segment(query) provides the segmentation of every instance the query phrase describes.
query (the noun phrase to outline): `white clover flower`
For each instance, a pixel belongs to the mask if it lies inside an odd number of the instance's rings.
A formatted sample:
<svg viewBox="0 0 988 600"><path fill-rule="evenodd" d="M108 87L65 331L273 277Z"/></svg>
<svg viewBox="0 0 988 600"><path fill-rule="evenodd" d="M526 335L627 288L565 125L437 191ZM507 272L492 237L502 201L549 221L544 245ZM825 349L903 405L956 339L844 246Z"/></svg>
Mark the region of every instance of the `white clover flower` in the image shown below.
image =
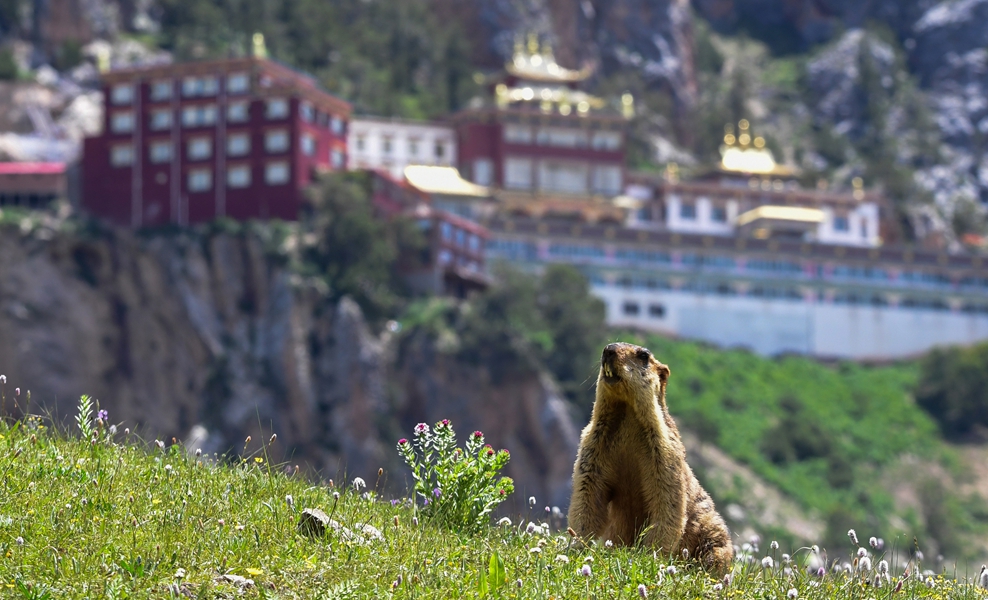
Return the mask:
<svg viewBox="0 0 988 600"><path fill-rule="evenodd" d="M858 563L858 567L859 571L866 572L870 571L872 567L871 560L869 557L865 556L860 558Z"/></svg>
<svg viewBox="0 0 988 600"><path fill-rule="evenodd" d="M537 525L533 522L529 521L526 527L526 533L530 534L534 534L536 531L540 529L538 525Z"/></svg>
<svg viewBox="0 0 988 600"><path fill-rule="evenodd" d="M498 526L509 527L512 525L511 519L507 517L503 517L497 522Z"/></svg>
<svg viewBox="0 0 988 600"><path fill-rule="evenodd" d="M854 529L849 529L847 533L848 536L853 544L856 546L858 545L858 540L857 535Z"/></svg>
<svg viewBox="0 0 988 600"><path fill-rule="evenodd" d="M366 484L364 480L360 477L355 477L352 482L354 489L358 491L363 488L366 488Z"/></svg>
<svg viewBox="0 0 988 600"><path fill-rule="evenodd" d="M606 540L604 544L605 548L612 548L613 546L613 542L610 540Z"/></svg>
<svg viewBox="0 0 988 600"><path fill-rule="evenodd" d="M589 564L585 564L579 569L579 574L584 577L589 577L592 575L592 571L590 566Z"/></svg>
<svg viewBox="0 0 988 600"><path fill-rule="evenodd" d="M172 465L168 464L166 464L164 468L165 471L171 472L173 469Z"/></svg>
<svg viewBox="0 0 988 600"><path fill-rule="evenodd" d="M787 598L790 600L796 600L798 597L798 591L794 588L790 588L787 593Z"/></svg>
<svg viewBox="0 0 988 600"><path fill-rule="evenodd" d="M529 497L529 505L534 507L537 502L536 498L534 496L530 496L532 497Z"/></svg>
<svg viewBox="0 0 988 600"><path fill-rule="evenodd" d="M569 557L565 555L561 554L560 554L555 557L555 562L559 562L564 564L568 564L570 561Z"/></svg>
<svg viewBox="0 0 988 600"><path fill-rule="evenodd" d="M18 546L22 546L26 543L23 537L18 536L15 540L15 542Z"/></svg>
<svg viewBox="0 0 988 600"><path fill-rule="evenodd" d="M778 550L779 548L779 544L777 541L773 540L770 544L771 551L772 550Z"/></svg>
<svg viewBox="0 0 988 600"><path fill-rule="evenodd" d="M666 567L666 572L670 575L674 575L678 572L677 571L676 567L673 565L668 565L670 566Z"/></svg>
<svg viewBox="0 0 988 600"><path fill-rule="evenodd" d="M181 579L185 578L186 574L186 570L183 568L178 568L175 573L173 577L176 579Z"/></svg>
<svg viewBox="0 0 988 600"><path fill-rule="evenodd" d="M774 567L774 562L771 556L765 556L761 562L763 569L770 569Z"/></svg>
<svg viewBox="0 0 988 600"><path fill-rule="evenodd" d="M862 547L857 549L857 556L860 558L865 557L867 554L867 550Z"/></svg>
<svg viewBox="0 0 988 600"><path fill-rule="evenodd" d="M537 546L530 548L529 551L532 554L540 554L542 551L541 547Z"/></svg>
<svg viewBox="0 0 988 600"><path fill-rule="evenodd" d="M718 583L713 586L713 591L718 592L722 591L723 587L723 583Z"/></svg>

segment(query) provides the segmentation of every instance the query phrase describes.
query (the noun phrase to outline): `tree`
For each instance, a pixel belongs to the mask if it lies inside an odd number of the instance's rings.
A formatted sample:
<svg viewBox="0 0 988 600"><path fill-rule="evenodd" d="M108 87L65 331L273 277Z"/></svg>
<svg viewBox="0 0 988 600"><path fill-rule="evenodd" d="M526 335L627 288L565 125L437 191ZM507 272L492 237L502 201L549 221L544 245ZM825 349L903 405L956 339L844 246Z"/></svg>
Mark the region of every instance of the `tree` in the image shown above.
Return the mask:
<svg viewBox="0 0 988 600"><path fill-rule="evenodd" d="M988 343L968 348L937 348L930 352L921 362L921 375L916 391L917 402L938 422L944 434L950 436L962 436L975 433L977 429L988 426Z"/></svg>

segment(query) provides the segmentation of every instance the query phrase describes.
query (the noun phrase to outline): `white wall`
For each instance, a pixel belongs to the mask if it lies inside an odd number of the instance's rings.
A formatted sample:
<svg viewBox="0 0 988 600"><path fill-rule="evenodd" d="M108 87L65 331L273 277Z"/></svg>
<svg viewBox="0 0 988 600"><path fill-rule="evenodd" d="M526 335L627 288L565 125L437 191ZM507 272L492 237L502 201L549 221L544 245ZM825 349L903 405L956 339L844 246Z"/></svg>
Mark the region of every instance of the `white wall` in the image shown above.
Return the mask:
<svg viewBox="0 0 988 600"><path fill-rule="evenodd" d="M794 352L817 356L856 359L886 359L913 356L938 345L970 344L988 340L988 315L886 306L882 307L711 295L671 290L626 289L611 285L594 285L593 292L607 303L607 321L610 325L633 327L705 341L728 347L745 347L764 355ZM639 302L640 312L636 318L623 314L623 304L629 300ZM662 304L665 313L662 318L649 317L649 304Z"/></svg>
<svg viewBox="0 0 988 600"><path fill-rule="evenodd" d="M403 179L403 169L409 165L427 165L454 166L457 154L456 137L452 127L435 123L372 118L355 118L350 121L347 139L348 151L348 169L387 169L396 179ZM445 148L441 157L436 156L435 149L437 142ZM385 152L385 139L391 139L391 152ZM358 148L363 139L363 149ZM417 147L413 149L413 141Z"/></svg>

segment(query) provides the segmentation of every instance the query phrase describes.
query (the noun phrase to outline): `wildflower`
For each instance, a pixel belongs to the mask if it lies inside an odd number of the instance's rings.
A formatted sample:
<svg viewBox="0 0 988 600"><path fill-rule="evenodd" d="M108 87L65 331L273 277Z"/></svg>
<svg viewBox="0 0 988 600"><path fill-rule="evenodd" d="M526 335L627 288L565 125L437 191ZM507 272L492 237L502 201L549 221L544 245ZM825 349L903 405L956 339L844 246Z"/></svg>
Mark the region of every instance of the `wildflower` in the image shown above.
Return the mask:
<svg viewBox="0 0 988 600"><path fill-rule="evenodd" d="M569 557L565 555L560 554L555 557L555 561L558 562L565 564L568 564L570 561Z"/></svg>
<svg viewBox="0 0 988 600"><path fill-rule="evenodd" d="M783 575L786 577L790 577L793 573L792 569L788 566L783 569Z"/></svg>
<svg viewBox="0 0 988 600"><path fill-rule="evenodd" d="M441 489L437 487L433 491L433 493L436 498L440 498L441 496Z"/></svg>
<svg viewBox="0 0 988 600"><path fill-rule="evenodd" d="M117 429L116 425L111 424L108 429L110 435L114 435L117 433Z"/></svg>
<svg viewBox="0 0 988 600"><path fill-rule="evenodd" d="M529 522L526 528L526 532L529 534L534 534L539 527L533 522Z"/></svg>
<svg viewBox="0 0 988 600"><path fill-rule="evenodd" d="M334 491L333 494L334 501L338 501L340 497L340 496L339 492Z"/></svg>
<svg viewBox="0 0 988 600"><path fill-rule="evenodd" d="M858 563L858 567L859 571L866 572L870 571L872 567L871 560L869 557L865 556L860 558Z"/></svg>
<svg viewBox="0 0 988 600"><path fill-rule="evenodd" d="M761 562L763 569L770 569L774 567L774 562L771 556L765 556Z"/></svg>
<svg viewBox="0 0 988 600"><path fill-rule="evenodd" d="M722 591L723 587L723 585L722 583L718 583L713 586L713 590L716 592L718 592Z"/></svg>
<svg viewBox="0 0 988 600"><path fill-rule="evenodd" d="M173 577L176 579L183 579L186 575L186 570L183 568L178 568L175 573Z"/></svg>
<svg viewBox="0 0 988 600"><path fill-rule="evenodd" d="M779 544L777 541L773 540L770 544L771 551L772 550L778 550L779 548Z"/></svg>
<svg viewBox="0 0 988 600"><path fill-rule="evenodd" d="M917 550L915 554L915 560L918 562L922 562L924 559L924 555L921 551Z"/></svg>
<svg viewBox="0 0 988 600"><path fill-rule="evenodd" d="M503 517L497 522L498 526L502 526L509 527L512 525L511 519L507 517Z"/></svg>
<svg viewBox="0 0 988 600"><path fill-rule="evenodd" d="M988 589L988 565L983 565L979 575L978 586L984 589Z"/></svg>
<svg viewBox="0 0 988 600"><path fill-rule="evenodd" d="M548 506L546 506L545 509L545 511L547 515L551 515L551 508Z"/></svg>
<svg viewBox="0 0 988 600"><path fill-rule="evenodd" d="M403 446L407 444L408 442L409 441L405 438L401 438L398 442L399 447L400 446Z"/></svg>
<svg viewBox="0 0 988 600"><path fill-rule="evenodd" d="M749 541L752 545L756 547L760 544L761 540L760 536L757 534L753 534L749 539Z"/></svg>
<svg viewBox="0 0 988 600"><path fill-rule="evenodd" d="M610 540L606 540L604 544L605 548L612 548L613 546L613 542Z"/></svg>
<svg viewBox="0 0 988 600"><path fill-rule="evenodd" d="M927 576L925 580L925 584L928 588L932 588L931 589L935 587L935 583L934 579L930 576Z"/></svg>
<svg viewBox="0 0 988 600"><path fill-rule="evenodd" d="M676 567L673 565L669 565L666 569L667 574L671 576L672 575L676 575L677 571Z"/></svg>
<svg viewBox="0 0 988 600"><path fill-rule="evenodd" d="M417 527L419 522L418 521L417 517L413 517L412 520L412 524Z"/></svg>
<svg viewBox="0 0 988 600"><path fill-rule="evenodd" d="M592 556L588 556L584 558L584 562L587 563L591 564L594 562L594 558Z"/></svg>
<svg viewBox="0 0 988 600"><path fill-rule="evenodd" d="M529 552L531 554L540 554L542 551L541 547L537 546L535 546L531 548L530 547Z"/></svg>
<svg viewBox="0 0 988 600"><path fill-rule="evenodd" d="M732 576L731 573L726 573L723 579L723 582L724 586L729 586L732 580Z"/></svg>
<svg viewBox="0 0 988 600"><path fill-rule="evenodd" d="M866 549L862 547L863 548L858 548L857 553L858 558L864 557L868 554L867 553Z"/></svg>
<svg viewBox="0 0 988 600"><path fill-rule="evenodd" d="M783 553L781 557L783 563L785 564L789 564L791 559L790 555L786 553Z"/></svg>
<svg viewBox="0 0 988 600"><path fill-rule="evenodd" d="M579 569L579 574L583 576L584 577L589 577L592 575L592 571L590 565L586 564L585 564Z"/></svg>
<svg viewBox="0 0 988 600"><path fill-rule="evenodd" d="M849 529L847 533L848 536L850 540L855 546L859 545L857 535L854 529Z"/></svg>
<svg viewBox="0 0 988 600"><path fill-rule="evenodd" d="M26 543L23 537L18 536L15 540L15 542L18 546L22 546Z"/></svg>
<svg viewBox="0 0 988 600"><path fill-rule="evenodd" d="M108 417L108 413L106 410L102 409L97 412L97 419L101 421L106 421Z"/></svg>
<svg viewBox="0 0 988 600"><path fill-rule="evenodd" d="M535 497L533 496L532 495L529 499L529 504L530 506L534 506L536 503L537 502Z"/></svg>
<svg viewBox="0 0 988 600"><path fill-rule="evenodd" d="M225 520L221 518L217 521L221 527L224 526L225 526Z"/></svg>
<svg viewBox="0 0 988 600"><path fill-rule="evenodd" d="M391 499L390 502L392 507L398 506L397 505L399 501L398 499Z"/></svg>
<svg viewBox="0 0 988 600"><path fill-rule="evenodd" d="M877 572L884 575L888 573L888 569L889 565L887 560L881 560L878 564Z"/></svg>
<svg viewBox="0 0 988 600"><path fill-rule="evenodd" d="M172 465L168 464L163 468L168 472L171 472L173 469Z"/></svg>
<svg viewBox="0 0 988 600"><path fill-rule="evenodd" d="M130 430L129 428L125 428L124 433L129 436L130 434Z"/></svg>
<svg viewBox="0 0 988 600"><path fill-rule="evenodd" d="M287 494L285 498L286 505L287 505L289 509L293 509L294 503L293 497L291 494Z"/></svg>
<svg viewBox="0 0 988 600"><path fill-rule="evenodd" d="M0 375L0 384L5 384L7 379L5 375Z"/></svg>
<svg viewBox="0 0 988 600"><path fill-rule="evenodd" d="M15 389L15 396L19 396L20 394L20 388L18 387L16 388Z"/></svg>
<svg viewBox="0 0 988 600"><path fill-rule="evenodd" d="M684 559L689 559L689 552L688 548L683 548L682 550L682 554Z"/></svg>
<svg viewBox="0 0 988 600"><path fill-rule="evenodd" d="M517 579L515 583L517 588L521 589L523 585L523 582L521 578Z"/></svg>
<svg viewBox="0 0 988 600"><path fill-rule="evenodd" d="M878 545L878 539L874 536L873 536L869 538L869 544L872 548L877 549Z"/></svg>
<svg viewBox="0 0 988 600"><path fill-rule="evenodd" d="M825 569L822 565L817 569L816 573L817 577L824 577L826 572L825 573Z"/></svg>
<svg viewBox="0 0 988 600"><path fill-rule="evenodd" d="M419 436L428 433L429 429L428 425L424 423L420 423L415 426L414 431L414 435Z"/></svg>
<svg viewBox="0 0 988 600"><path fill-rule="evenodd" d="M819 547L818 545L814 545L810 547L812 548L811 549L814 554L819 554Z"/></svg>
<svg viewBox="0 0 988 600"><path fill-rule="evenodd" d="M639 584L638 588L639 596L644 599L648 598L647 597L647 587L643 584Z"/></svg>
<svg viewBox="0 0 988 600"><path fill-rule="evenodd" d="M359 490L363 488L366 488L366 484L364 480L360 477L353 478L352 484L355 490Z"/></svg>
<svg viewBox="0 0 988 600"><path fill-rule="evenodd" d="M893 594L895 594L901 591L903 585L903 581L901 578L896 585L895 589L893 590Z"/></svg>
<svg viewBox="0 0 988 600"><path fill-rule="evenodd" d="M202 453L202 452L201 448L197 448L195 452L195 456L198 458L201 457Z"/></svg>
<svg viewBox="0 0 988 600"><path fill-rule="evenodd" d="M159 440L155 440L155 444L157 445L159 449L164 450L165 446L165 444L163 441Z"/></svg>
<svg viewBox="0 0 988 600"><path fill-rule="evenodd" d="M472 435L475 440L479 440L483 438L483 434L481 431L477 430L478 431L474 431Z"/></svg>
<svg viewBox="0 0 988 600"><path fill-rule="evenodd" d="M790 588L787 593L787 598L790 600L796 600L798 597L798 591L794 588Z"/></svg>

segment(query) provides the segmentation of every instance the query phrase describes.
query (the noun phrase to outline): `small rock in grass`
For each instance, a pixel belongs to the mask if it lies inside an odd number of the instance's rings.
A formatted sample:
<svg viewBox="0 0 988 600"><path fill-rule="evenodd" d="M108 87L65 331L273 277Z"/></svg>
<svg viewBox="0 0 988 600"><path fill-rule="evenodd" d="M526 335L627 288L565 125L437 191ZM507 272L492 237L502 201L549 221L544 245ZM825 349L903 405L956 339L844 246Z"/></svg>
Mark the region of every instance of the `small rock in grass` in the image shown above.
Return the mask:
<svg viewBox="0 0 988 600"><path fill-rule="evenodd" d="M314 537L320 537L325 535L327 528L335 525L334 529L340 526L332 521L325 512L317 508L305 508L302 512L297 527L300 533Z"/></svg>
<svg viewBox="0 0 988 600"><path fill-rule="evenodd" d="M357 524L357 527L368 541L384 541L384 537L380 530L373 526L368 524Z"/></svg>

